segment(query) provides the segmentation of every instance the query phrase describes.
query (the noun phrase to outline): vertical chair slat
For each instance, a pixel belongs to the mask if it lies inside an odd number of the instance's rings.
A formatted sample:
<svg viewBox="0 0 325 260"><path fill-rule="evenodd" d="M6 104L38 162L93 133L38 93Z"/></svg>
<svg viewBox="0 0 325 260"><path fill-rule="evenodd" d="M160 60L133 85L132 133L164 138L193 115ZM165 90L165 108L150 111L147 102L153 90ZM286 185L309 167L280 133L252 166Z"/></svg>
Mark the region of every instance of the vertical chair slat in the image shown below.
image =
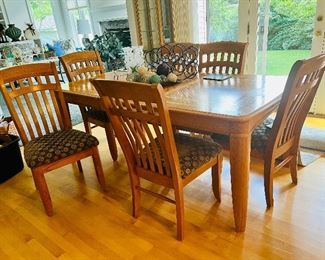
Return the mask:
<svg viewBox="0 0 325 260"><path fill-rule="evenodd" d="M37 132L38 136L42 136L42 132L40 126L39 121L35 112L32 104L28 95L29 94L25 94L23 95L25 100L30 113L32 117L33 122L34 122Z"/></svg>
<svg viewBox="0 0 325 260"><path fill-rule="evenodd" d="M155 157L155 164L156 164L158 169L158 173L162 175L164 174L162 163L162 159L160 155L160 150L163 149L161 146L158 147L155 139L153 138L152 133L148 126L144 121L143 124L143 125L148 137L149 137L150 142L152 149L153 152Z"/></svg>
<svg viewBox="0 0 325 260"><path fill-rule="evenodd" d="M144 126L145 131L146 131L150 141L153 147L156 160L157 168L158 166L158 171L160 174L164 174L162 162L163 160L163 158L161 158L161 152L163 155L165 151L163 150L165 149L163 143L160 143L161 140L158 138L158 134L154 125L156 125L154 122L152 125L157 138L155 141L155 139L152 135L152 133L147 124L143 124ZM147 104L147 109L149 113L153 115L157 114L152 106L151 102ZM165 162L166 166L168 163L166 160ZM157 141L158 143L159 147L157 146Z"/></svg>
<svg viewBox="0 0 325 260"><path fill-rule="evenodd" d="M125 120L123 120L122 125L123 128L126 133L128 138L131 143L131 145L133 149L135 156L137 164L137 165L141 165L141 160L142 160L139 149L138 148L137 144L137 140L133 137L132 132Z"/></svg>
<svg viewBox="0 0 325 260"><path fill-rule="evenodd" d="M43 103L45 106L47 113L47 115L51 123L51 126L53 130L58 130L56 125L54 119L52 111L52 109L48 100L47 95L45 91L46 90L42 90L40 91ZM44 85L41 78L38 76L37 75L36 79L39 85Z"/></svg>
<svg viewBox="0 0 325 260"><path fill-rule="evenodd" d="M34 132L32 128L30 120L23 105L21 100L21 96L17 96L15 99L16 102L21 113L26 126L28 130L28 132L31 138L35 138Z"/></svg>
<svg viewBox="0 0 325 260"><path fill-rule="evenodd" d="M32 95L36 106L40 115L41 120L43 120L43 116L42 111L43 111L39 103L39 101L37 95L35 91L34 91L30 94ZM42 136L43 135L40 124L39 119L34 119L33 117L33 119L35 123L38 134L38 136ZM31 77L28 77L28 82L29 86L34 86L34 84ZM36 117L36 115L34 109L33 110L33 111ZM44 121L43 124L44 126Z"/></svg>
<svg viewBox="0 0 325 260"><path fill-rule="evenodd" d="M293 132L292 129L294 126L295 118L300 115L297 112L299 109L301 105L305 100L305 97L309 94L305 92L304 92L300 94L302 95L298 95L293 102L289 109L287 119L288 117L288 119L285 125L284 132L282 138L281 143L284 143L291 138Z"/></svg>
<svg viewBox="0 0 325 260"><path fill-rule="evenodd" d="M45 91L40 91L41 93L42 98L46 108L47 114L50 120L51 124L53 130L57 131L58 129L55 122L51 106L48 99L47 95Z"/></svg>
<svg viewBox="0 0 325 260"><path fill-rule="evenodd" d="M130 122L132 122L131 119L129 119L123 118L125 123L126 123L128 127L132 133L133 136L137 145L137 150L136 152L140 154L141 161L144 168L147 169L148 169L148 165L147 163L146 156L142 148L143 148L143 144L141 142L141 138L139 138L137 131L136 132L133 126L133 123Z"/></svg>
<svg viewBox="0 0 325 260"><path fill-rule="evenodd" d="M37 133L38 136L42 136L42 132L39 124L38 119L33 106L28 95L29 94L23 94L21 97L24 99L27 105L28 111L32 118L31 118L35 126ZM34 85L32 83L30 86L31 81L29 77L28 79L28 85L26 86L23 79L19 79L18 81L21 89L24 87L31 87ZM31 135L33 138L34 134L34 130L31 131L33 132Z"/></svg>
<svg viewBox="0 0 325 260"><path fill-rule="evenodd" d="M37 94L38 93L33 92L32 94L38 109L38 111L40 115L43 125L43 126L45 129L45 133L49 133L50 132L47 120L46 121L45 115L42 104L41 103Z"/></svg>
<svg viewBox="0 0 325 260"><path fill-rule="evenodd" d="M166 163L165 162L166 175L171 177L172 174L171 173L169 158L167 154L166 147L165 149L164 143L165 145L165 140L160 130L158 125L157 124L153 124L154 129L157 136L157 138L161 147L163 157Z"/></svg>
<svg viewBox="0 0 325 260"><path fill-rule="evenodd" d="M138 120L133 119L132 121L134 126L135 126L135 130L139 135L140 139L142 140L142 144L143 144L145 149L145 153L146 157L149 162L149 166L151 171L155 172L155 166L154 161L150 147L145 135L144 135L142 127L139 124Z"/></svg>

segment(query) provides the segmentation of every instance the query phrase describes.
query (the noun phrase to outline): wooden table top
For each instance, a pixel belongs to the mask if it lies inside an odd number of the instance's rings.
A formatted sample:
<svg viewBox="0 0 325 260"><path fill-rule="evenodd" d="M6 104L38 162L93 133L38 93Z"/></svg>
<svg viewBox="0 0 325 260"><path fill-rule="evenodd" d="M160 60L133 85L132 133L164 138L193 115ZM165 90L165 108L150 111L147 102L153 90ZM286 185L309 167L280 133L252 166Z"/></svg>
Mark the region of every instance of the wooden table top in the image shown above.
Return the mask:
<svg viewBox="0 0 325 260"><path fill-rule="evenodd" d="M171 109L196 111L198 113L203 113L223 115L229 117L242 117L251 116L266 105L268 105L272 102L278 103L282 95L287 77L281 76L244 75L240 76L235 76L227 80L223 81L205 80L201 78L188 83L184 87L170 89L166 94L168 105Z"/></svg>
<svg viewBox="0 0 325 260"><path fill-rule="evenodd" d="M224 81L205 80L201 78L183 81L182 83L169 87L165 87L166 91L166 97L170 110L188 111L192 113L198 113L212 116L214 115L237 118L241 118L250 117L257 113L267 105L268 107L272 103L278 103L282 95L287 77L283 76L242 75L238 75ZM75 94L88 97L99 98L97 91L87 79L80 81L62 85L63 91L70 94ZM113 80L115 76L111 73L107 73L99 78ZM121 75L118 80L125 80L125 75Z"/></svg>

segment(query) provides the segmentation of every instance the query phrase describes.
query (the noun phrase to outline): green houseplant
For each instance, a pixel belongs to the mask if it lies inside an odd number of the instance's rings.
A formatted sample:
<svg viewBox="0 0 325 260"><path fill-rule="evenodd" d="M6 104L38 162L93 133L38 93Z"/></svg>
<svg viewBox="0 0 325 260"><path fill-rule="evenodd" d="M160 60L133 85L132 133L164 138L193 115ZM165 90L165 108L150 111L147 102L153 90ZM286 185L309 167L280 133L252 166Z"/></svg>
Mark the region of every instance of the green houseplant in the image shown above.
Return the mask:
<svg viewBox="0 0 325 260"><path fill-rule="evenodd" d="M88 50L93 50L97 49L99 52L103 61L106 65L107 70L109 71L118 69L124 67L123 47L122 43L119 39L114 33L110 32L106 29L103 34L103 35L100 36L96 35L95 36L93 40L89 42L89 45L85 48Z"/></svg>

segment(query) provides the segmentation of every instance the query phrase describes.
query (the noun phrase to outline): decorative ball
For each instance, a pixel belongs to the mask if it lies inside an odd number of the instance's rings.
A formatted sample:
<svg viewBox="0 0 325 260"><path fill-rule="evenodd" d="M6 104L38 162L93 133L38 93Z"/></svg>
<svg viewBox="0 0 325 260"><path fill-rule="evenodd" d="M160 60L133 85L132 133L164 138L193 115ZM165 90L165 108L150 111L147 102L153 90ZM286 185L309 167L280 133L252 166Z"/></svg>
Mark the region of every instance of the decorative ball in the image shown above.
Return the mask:
<svg viewBox="0 0 325 260"><path fill-rule="evenodd" d="M156 75L156 73L151 71L146 71L146 72L143 76L146 82L148 82L150 78L154 75Z"/></svg>
<svg viewBox="0 0 325 260"><path fill-rule="evenodd" d="M140 66L137 70L138 73L142 76L146 74L148 70L146 67L142 66Z"/></svg>
<svg viewBox="0 0 325 260"><path fill-rule="evenodd" d="M159 75L152 75L149 79L149 81L151 84L160 83L161 81L161 79Z"/></svg>
<svg viewBox="0 0 325 260"><path fill-rule="evenodd" d="M173 73L169 73L167 77L167 80L171 82L177 82L177 76Z"/></svg>
<svg viewBox="0 0 325 260"><path fill-rule="evenodd" d="M164 75L160 75L161 81L163 82L167 81L167 77Z"/></svg>
<svg viewBox="0 0 325 260"><path fill-rule="evenodd" d="M160 64L157 68L157 74L159 75L163 75L167 76L170 72L170 67L165 63Z"/></svg>
<svg viewBox="0 0 325 260"><path fill-rule="evenodd" d="M144 82L144 78L139 74L138 73L134 75L133 80L133 81L138 82Z"/></svg>

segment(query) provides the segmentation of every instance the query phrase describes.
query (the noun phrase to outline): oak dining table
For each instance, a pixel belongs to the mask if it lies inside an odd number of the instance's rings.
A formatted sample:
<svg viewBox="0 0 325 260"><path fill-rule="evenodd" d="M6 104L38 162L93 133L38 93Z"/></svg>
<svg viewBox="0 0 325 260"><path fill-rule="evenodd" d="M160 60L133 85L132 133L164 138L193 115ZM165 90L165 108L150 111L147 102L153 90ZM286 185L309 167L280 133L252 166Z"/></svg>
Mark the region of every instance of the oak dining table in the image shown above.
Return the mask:
<svg viewBox="0 0 325 260"><path fill-rule="evenodd" d="M287 77L283 76L245 75L237 75L233 76L229 79L223 81L205 80L201 74L193 79L184 81L173 86L165 87L166 98L172 123L175 127L199 132L224 134L230 136L230 148L229 153L233 210L236 232L245 232L247 216L250 162L251 134L255 127L260 124L263 120L275 110L279 104L284 88ZM100 98L97 92L91 83L87 79L67 84L62 84L62 88L66 102L83 106L91 106L97 108L101 108ZM107 73L99 77L111 80L125 80L125 75L116 76L116 73Z"/></svg>

